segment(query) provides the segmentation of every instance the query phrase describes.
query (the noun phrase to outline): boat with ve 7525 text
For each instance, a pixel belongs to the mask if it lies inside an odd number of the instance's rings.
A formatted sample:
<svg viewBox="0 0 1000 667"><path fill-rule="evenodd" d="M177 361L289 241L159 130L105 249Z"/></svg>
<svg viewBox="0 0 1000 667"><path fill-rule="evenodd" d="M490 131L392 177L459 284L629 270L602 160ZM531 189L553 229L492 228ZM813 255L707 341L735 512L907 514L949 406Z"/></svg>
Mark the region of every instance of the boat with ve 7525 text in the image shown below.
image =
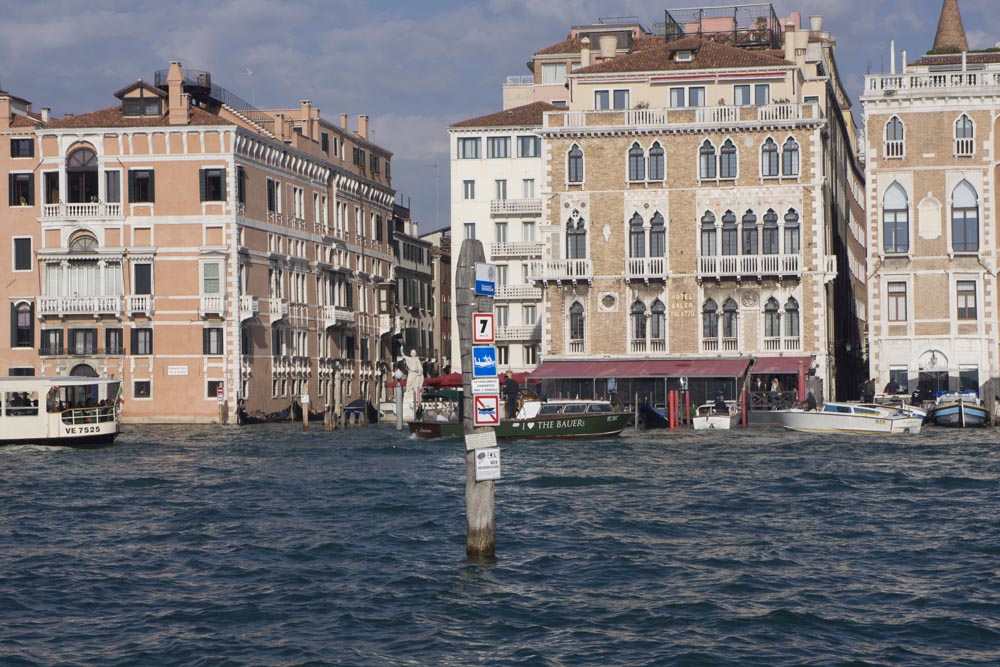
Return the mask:
<svg viewBox="0 0 1000 667"><path fill-rule="evenodd" d="M71 446L86 446L112 443L120 431L120 380L89 377L55 377L13 376L0 378L0 444L37 444Z"/></svg>

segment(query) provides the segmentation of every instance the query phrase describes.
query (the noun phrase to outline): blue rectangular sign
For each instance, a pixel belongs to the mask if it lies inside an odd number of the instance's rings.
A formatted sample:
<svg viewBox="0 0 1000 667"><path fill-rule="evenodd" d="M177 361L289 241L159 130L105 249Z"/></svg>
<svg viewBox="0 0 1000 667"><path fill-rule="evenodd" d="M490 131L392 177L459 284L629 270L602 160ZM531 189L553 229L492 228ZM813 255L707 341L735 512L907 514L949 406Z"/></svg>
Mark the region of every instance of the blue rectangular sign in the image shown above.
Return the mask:
<svg viewBox="0 0 1000 667"><path fill-rule="evenodd" d="M477 279L475 287L475 294L485 296L495 296L495 282L479 281Z"/></svg>
<svg viewBox="0 0 1000 667"><path fill-rule="evenodd" d="M475 263L475 294L478 295L491 297L495 295L495 288L496 268L494 265L486 263Z"/></svg>
<svg viewBox="0 0 1000 667"><path fill-rule="evenodd" d="M473 369L472 367L473 378L497 377L498 373L496 360L497 355L495 346L478 346L472 348Z"/></svg>

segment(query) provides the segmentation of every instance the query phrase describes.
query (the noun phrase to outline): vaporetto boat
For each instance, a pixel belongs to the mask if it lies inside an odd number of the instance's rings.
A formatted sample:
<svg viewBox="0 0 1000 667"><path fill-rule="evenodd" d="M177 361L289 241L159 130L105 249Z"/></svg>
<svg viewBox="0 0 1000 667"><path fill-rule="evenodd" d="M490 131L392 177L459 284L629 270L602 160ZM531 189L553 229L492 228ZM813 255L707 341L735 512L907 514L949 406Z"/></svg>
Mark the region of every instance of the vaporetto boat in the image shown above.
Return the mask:
<svg viewBox="0 0 1000 667"><path fill-rule="evenodd" d="M32 376L0 377L0 444L37 444L71 446L86 446L112 443L120 431L120 380L84 377Z"/></svg>
<svg viewBox="0 0 1000 667"><path fill-rule="evenodd" d="M799 431L816 432L872 433L919 433L923 422L923 417L906 414L894 408L846 403L830 402L821 406L816 410L791 409L773 411L776 421L786 428Z"/></svg>

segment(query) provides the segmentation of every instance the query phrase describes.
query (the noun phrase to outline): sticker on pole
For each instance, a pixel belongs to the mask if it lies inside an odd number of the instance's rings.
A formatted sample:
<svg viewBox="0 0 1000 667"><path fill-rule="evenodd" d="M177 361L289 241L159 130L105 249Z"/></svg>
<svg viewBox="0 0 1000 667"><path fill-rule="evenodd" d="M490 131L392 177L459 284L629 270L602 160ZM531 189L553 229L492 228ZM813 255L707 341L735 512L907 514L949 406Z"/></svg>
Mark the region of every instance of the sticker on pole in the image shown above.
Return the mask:
<svg viewBox="0 0 1000 667"><path fill-rule="evenodd" d="M495 322L493 313L473 313L473 344L491 344L495 342Z"/></svg>
<svg viewBox="0 0 1000 667"><path fill-rule="evenodd" d="M495 282L496 268L494 265L485 263L475 263L475 294L483 296L494 296L495 292Z"/></svg>
<svg viewBox="0 0 1000 667"><path fill-rule="evenodd" d="M473 367L473 378L495 377L498 375L496 359L497 357L496 348L492 346L484 347L472 347Z"/></svg>
<svg viewBox="0 0 1000 667"><path fill-rule="evenodd" d="M500 450L497 446L493 448L480 449L475 452L476 462L476 482L484 481L497 480L501 478L500 457Z"/></svg>
<svg viewBox="0 0 1000 667"><path fill-rule="evenodd" d="M499 395L474 396L474 426L495 426L499 424Z"/></svg>

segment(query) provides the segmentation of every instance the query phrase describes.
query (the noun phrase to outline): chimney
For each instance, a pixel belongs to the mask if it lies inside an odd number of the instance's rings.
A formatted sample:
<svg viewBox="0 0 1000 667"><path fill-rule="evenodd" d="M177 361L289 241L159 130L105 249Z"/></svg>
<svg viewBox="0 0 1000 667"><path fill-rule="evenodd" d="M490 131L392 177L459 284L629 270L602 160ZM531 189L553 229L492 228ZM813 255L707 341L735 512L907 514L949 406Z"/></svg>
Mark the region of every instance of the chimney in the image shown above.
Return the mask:
<svg viewBox="0 0 1000 667"><path fill-rule="evenodd" d="M601 57L604 59L610 59L614 58L617 52L617 45L618 43L617 36L612 34L613 35L601 35L599 38L599 45Z"/></svg>
<svg viewBox="0 0 1000 667"><path fill-rule="evenodd" d="M794 24L790 22L787 22L784 27L784 59L790 62L795 62L795 47Z"/></svg>
<svg viewBox="0 0 1000 667"><path fill-rule="evenodd" d="M340 116L340 126L342 130L347 131L348 127L348 114L342 113Z"/></svg>
<svg viewBox="0 0 1000 667"><path fill-rule="evenodd" d="M369 118L367 115L358 115L358 129L357 134L364 140L368 140L368 134L369 130L368 126Z"/></svg>
<svg viewBox="0 0 1000 667"><path fill-rule="evenodd" d="M300 113L302 117L302 131L304 136L310 139L314 140L311 106L311 100L300 100Z"/></svg>
<svg viewBox="0 0 1000 667"><path fill-rule="evenodd" d="M167 81L168 85L169 115L169 125L185 125L189 124L190 102L189 97L183 94L184 76L180 61L172 61L168 73Z"/></svg>
<svg viewBox="0 0 1000 667"><path fill-rule="evenodd" d="M51 120L51 108L43 107L40 111L41 118L42 122L47 123Z"/></svg>
<svg viewBox="0 0 1000 667"><path fill-rule="evenodd" d="M580 58L581 62L581 67L588 67L591 63L591 53L590 48L591 42L590 38L585 36L581 41L581 54Z"/></svg>
<svg viewBox="0 0 1000 667"><path fill-rule="evenodd" d="M809 16L810 33L818 34L822 32L822 29L824 20L823 16Z"/></svg>
<svg viewBox="0 0 1000 667"><path fill-rule="evenodd" d="M64 113L63 119L71 119L75 116L74 115L73 113Z"/></svg>
<svg viewBox="0 0 1000 667"><path fill-rule="evenodd" d="M12 115L10 99L7 95L0 95L0 132L9 129Z"/></svg>
<svg viewBox="0 0 1000 667"><path fill-rule="evenodd" d="M280 113L276 115L274 126L274 134L277 141L284 142L285 140L285 115Z"/></svg>

